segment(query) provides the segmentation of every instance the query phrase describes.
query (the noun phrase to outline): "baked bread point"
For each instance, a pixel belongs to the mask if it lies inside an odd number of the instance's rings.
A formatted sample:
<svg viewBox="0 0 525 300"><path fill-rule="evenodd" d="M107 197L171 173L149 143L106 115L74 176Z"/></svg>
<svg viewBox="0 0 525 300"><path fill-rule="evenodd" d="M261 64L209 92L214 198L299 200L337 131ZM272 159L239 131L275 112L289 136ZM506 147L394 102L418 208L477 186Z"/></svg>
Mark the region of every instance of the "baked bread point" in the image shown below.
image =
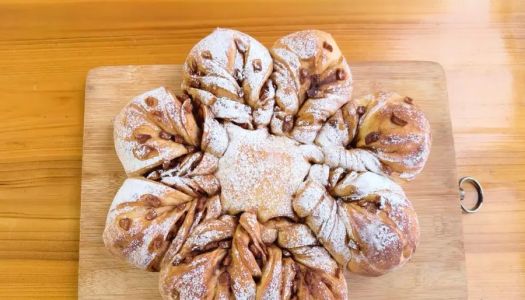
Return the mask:
<svg viewBox="0 0 525 300"><path fill-rule="evenodd" d="M197 125L192 112L192 104L188 97L182 97L178 100L171 91L163 86L145 93L136 97L121 110L114 120L114 139L115 149L126 173L130 176L142 175L149 170L160 165L165 161L169 161L188 153L190 148L200 144L200 129Z"/></svg>

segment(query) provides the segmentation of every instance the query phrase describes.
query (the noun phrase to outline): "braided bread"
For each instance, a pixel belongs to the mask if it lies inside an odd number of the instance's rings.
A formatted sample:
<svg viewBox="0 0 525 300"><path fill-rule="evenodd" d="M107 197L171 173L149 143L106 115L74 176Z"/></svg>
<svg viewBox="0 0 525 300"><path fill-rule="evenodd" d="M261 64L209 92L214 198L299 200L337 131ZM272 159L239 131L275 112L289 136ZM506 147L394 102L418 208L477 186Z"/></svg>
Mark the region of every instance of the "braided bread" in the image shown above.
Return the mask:
<svg viewBox="0 0 525 300"><path fill-rule="evenodd" d="M419 229L417 217L410 203L399 186L384 176L369 172L360 173L352 172L343 177L339 183L335 185L330 195L321 184L315 181L306 181L294 201L294 209L299 216L303 218L319 240L339 264L347 266L350 271L371 276L377 276L403 265L414 252L419 239Z"/></svg>
<svg viewBox="0 0 525 300"><path fill-rule="evenodd" d="M114 123L114 131L115 149L128 175L142 175L144 171L161 164L166 160L171 160L187 153L189 147L199 145L200 131L193 116L191 101L187 98L176 99L167 88L159 88L143 94L137 97L116 116Z"/></svg>
<svg viewBox="0 0 525 300"><path fill-rule="evenodd" d="M429 123L423 113L415 104L411 97L403 97L395 93L380 92L373 95L366 95L347 104L333 115L328 122L324 125L316 139L316 143L324 147L327 160L326 163L332 166L341 166L348 170L366 170L374 172L398 173L401 178L412 179L423 169L430 152L431 136ZM347 150L348 145L356 148ZM364 162L355 162L360 159ZM361 164L364 168L359 167Z"/></svg>
<svg viewBox="0 0 525 300"><path fill-rule="evenodd" d="M195 99L208 106L217 118L230 120L238 124L244 124L250 127L253 120L252 111L258 111L254 121L258 125L265 125L269 123L268 113L273 109L272 84L266 82L272 71L272 59L267 49L252 37L237 31L219 28L199 42L190 52L184 65L182 88Z"/></svg>
<svg viewBox="0 0 525 300"><path fill-rule="evenodd" d="M365 113L360 121L355 143L357 147L365 147L373 151L382 162L392 172L399 173L402 178L411 179L421 171L425 164L430 151L431 136L429 122L410 97L403 97L395 93L379 93L370 99L365 99L368 103Z"/></svg>
<svg viewBox="0 0 525 300"><path fill-rule="evenodd" d="M351 100L352 79L350 70L336 43L330 34L316 30L308 30L294 33L281 38L271 47L271 52L274 59L274 70L272 78L277 88L275 92L276 111L272 120L272 132L277 135L288 134L299 142L306 143L313 142L323 123L343 105Z"/></svg>
<svg viewBox="0 0 525 300"><path fill-rule="evenodd" d="M384 92L355 99L351 99L352 83L350 69L331 35L314 30L293 33L278 40L269 51L256 40L241 32L218 28L192 48L184 64L181 95L173 95L167 88L159 88L134 98L118 115L114 123L115 148L128 176L138 176L127 179L117 193L109 210L103 237L109 251L136 267L151 271L160 271L159 290L163 299L349 299L344 270L368 276L377 276L404 265L412 256L419 241L419 226L416 213L401 187L387 176L396 173L403 179L411 179L421 171L428 157L431 139L428 121L410 98Z"/></svg>
<svg viewBox="0 0 525 300"><path fill-rule="evenodd" d="M126 260L134 266L151 271L158 270L160 262L177 232L180 222L191 208L191 197L158 183L139 178L131 178L126 180L114 199L107 217L103 238L106 247L114 254Z"/></svg>

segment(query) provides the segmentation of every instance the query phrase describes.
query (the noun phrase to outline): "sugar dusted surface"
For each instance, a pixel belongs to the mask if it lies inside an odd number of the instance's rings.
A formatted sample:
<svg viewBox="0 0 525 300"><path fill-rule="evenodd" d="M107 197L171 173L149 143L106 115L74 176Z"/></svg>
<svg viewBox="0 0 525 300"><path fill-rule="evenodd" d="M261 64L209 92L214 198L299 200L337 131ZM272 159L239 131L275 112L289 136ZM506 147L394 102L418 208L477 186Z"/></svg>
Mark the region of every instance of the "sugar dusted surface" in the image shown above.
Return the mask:
<svg viewBox="0 0 525 300"><path fill-rule="evenodd" d="M302 184L300 189L294 201L294 208L297 214L301 217L305 217L311 214L314 209L319 203L323 198L325 190L320 184L316 184L317 181L309 180Z"/></svg>
<svg viewBox="0 0 525 300"><path fill-rule="evenodd" d="M281 250L275 249L270 248L270 257L269 261L263 270L263 276L267 275L266 276L266 286L259 284L258 289L257 295L259 299L264 300L274 300L280 299L281 288L282 284L282 269ZM260 294L261 288L265 289Z"/></svg>
<svg viewBox="0 0 525 300"><path fill-rule="evenodd" d="M195 57L206 71L207 75L202 78L205 86L209 87L208 91L218 96L217 91L220 90L228 91L231 95L238 95L240 90L244 90L244 97L232 96L232 100L238 101L244 103L244 99L248 100L247 102L252 108L256 109L260 91L271 73L273 65L272 59L268 50L263 45L253 38L241 32L229 29L218 28L198 43L191 51L189 57ZM247 50L243 53L238 50L236 45L235 40L240 40L244 45ZM241 87L233 75L237 69L241 74ZM212 58L208 60L202 60L201 57L206 50L211 54ZM252 63L256 60L260 60L261 70L255 70ZM189 72L189 68L187 66L184 71Z"/></svg>
<svg viewBox="0 0 525 300"><path fill-rule="evenodd" d="M266 136L252 139L252 135L257 136L258 132L231 135L234 130L244 131L240 128L235 130L228 128L228 134L232 142L228 150L237 147L236 153L232 154L226 153L221 161L225 164L218 171L228 173L226 182L230 179L233 183L229 189L224 181L221 199L225 202L229 202L231 206L224 205L226 209L242 211L257 209L264 207L266 211L277 212L283 217L283 209L277 209L281 206L286 208L287 196L291 197L304 178L304 174L298 176L295 171L297 167L290 162L300 157L302 163L308 171L309 163L304 161L304 154L293 154L295 145L284 145L289 142L276 142L268 143L267 140L279 138L268 136L265 130L259 131L266 133ZM374 226L371 222L362 232L364 241L376 249L381 251L387 248L392 244L394 239L389 234L387 226L383 225ZM328 238L335 235L344 237L344 232L335 232L344 227L338 226L333 218L337 217L337 206L333 205L332 207L316 212L315 218L324 219L319 233ZM310 176L326 187L328 174L320 169L311 169ZM395 197L395 193L389 194L381 197L381 203L383 207L388 204L392 206L398 205L404 198ZM233 119L230 115L238 115L243 109L234 110L228 107L219 113L215 110L216 116L226 115L226 119ZM272 153L276 151L281 155L292 153L289 157L281 161L264 157L264 153ZM325 119L329 116L320 115L323 111L322 107L313 104L311 114L318 119ZM200 236L195 240L199 244L203 244L219 232L210 231L205 235ZM308 257L312 264L318 266L323 264L323 255ZM373 190L373 180L368 182L364 181L363 189L360 193L366 194L368 190ZM370 169L370 163L363 162L361 157L353 165L361 165L363 170ZM257 212L263 220L268 219L275 216L261 216L264 212ZM153 234L148 227L145 232L148 236ZM163 231L163 229L151 226L152 230ZM304 254L310 255L313 250L305 250ZM140 257L147 257L147 254L139 253ZM393 138L390 143L396 144L397 140ZM347 155L346 159L339 159L339 161L349 161ZM300 140L314 140L309 137ZM297 240L303 240L303 237L297 236ZM286 189L291 185L295 185L294 188ZM232 193L236 197L233 202ZM345 246L342 240L340 246ZM285 195L279 194L284 190ZM304 134L311 135L310 131ZM280 177L289 177L284 180ZM323 208L320 204L317 209ZM293 210L289 211L293 216ZM263 153L258 155L252 153ZM237 127L233 125L229 127Z"/></svg>
<svg viewBox="0 0 525 300"><path fill-rule="evenodd" d="M141 145L132 137L135 129L142 126L153 127L157 126L145 117L144 112L140 110L145 107L144 100L149 97L153 97L157 99L160 107L167 107L166 103L174 100L172 96L165 87L160 87L147 92L136 97L122 109L115 119L114 128L115 149L120 160L124 167L126 173L135 173L145 169L151 168L162 163L162 159L172 159L186 152L185 147L171 142L169 147L155 147L160 154L147 159L141 160L135 157L133 150Z"/></svg>
<svg viewBox="0 0 525 300"><path fill-rule="evenodd" d="M306 218L306 222L311 229L315 232L318 239L333 256L338 260L340 264L345 265L350 258L350 253L345 243L346 237L346 228L340 217L338 203L316 182L312 182L307 188L306 192L302 194L302 200L300 204L304 205L303 209L306 210L310 209L311 213ZM318 196L319 192L308 192L308 189L322 191L322 195L320 201ZM309 207L315 207L312 209Z"/></svg>
<svg viewBox="0 0 525 300"><path fill-rule="evenodd" d="M204 51L208 51L212 54L213 62L221 69L228 70L229 63L228 58L230 53L229 52L234 50L235 45L233 41L235 36L245 35L234 30L218 28L209 35L204 38L197 44L193 47L190 53L190 56L200 57Z"/></svg>
<svg viewBox="0 0 525 300"><path fill-rule="evenodd" d="M361 119L359 123L359 128L368 128L368 130L374 130L385 131L378 142L378 146L373 148L379 159L386 163L393 163L402 165L404 170L398 175L404 179L413 179L422 169L430 153L431 142L430 125L423 112L416 106L412 104L408 104L403 101L401 96L393 92L380 92L374 95L365 96L375 103L365 114ZM409 123L402 127L393 127L393 129L384 124L390 124L390 115L394 112L399 113ZM367 131L359 134L358 146L363 146L366 144L365 139Z"/></svg>
<svg viewBox="0 0 525 300"><path fill-rule="evenodd" d="M291 34L281 39L282 44L286 45L290 50L302 59L306 59L317 56L318 47L318 41L313 31L303 31Z"/></svg>
<svg viewBox="0 0 525 300"><path fill-rule="evenodd" d="M291 249L290 250L294 257L296 261L300 262L307 266L311 268L322 270L332 275L334 275L338 267L337 264L326 250L325 248L316 246L312 247L308 246L306 247L302 247Z"/></svg>
<svg viewBox="0 0 525 300"><path fill-rule="evenodd" d="M309 171L308 178L310 179L318 182L324 186L328 186L329 171L329 167L325 165L315 164L310 169L310 173Z"/></svg>
<svg viewBox="0 0 525 300"><path fill-rule="evenodd" d="M247 123L251 122L252 118L252 111L250 107L241 103L230 100L226 98L220 97L210 108L216 117L218 118L231 120L240 123Z"/></svg>
<svg viewBox="0 0 525 300"><path fill-rule="evenodd" d="M346 149L340 146L335 147L326 147L322 148L325 156L325 163L331 167L340 167L348 171L358 171L362 172L369 171L381 174L383 173L381 165L377 157L368 150L360 149Z"/></svg>
<svg viewBox="0 0 525 300"><path fill-rule="evenodd" d="M208 281L212 275L220 258L224 255L224 251L218 249L216 250L196 257L187 267L186 271L180 274L182 275L176 279L175 286L179 293L179 299L189 299L193 300L204 299L205 297L214 287L209 285Z"/></svg>
<svg viewBox="0 0 525 300"><path fill-rule="evenodd" d="M145 285L144 288L147 288ZM106 206L108 206L107 203ZM114 188L116 187L112 187ZM440 170L441 170L441 169L440 168ZM117 189L115 189L115 190L116 190ZM111 194L111 191L110 192ZM417 262L416 263L417 265ZM397 277L397 274L396 275Z"/></svg>
<svg viewBox="0 0 525 300"><path fill-rule="evenodd" d="M367 245L371 246L374 250L379 252L384 251L388 248L394 246L400 242L398 235L389 227L378 221L376 220L369 223L360 229L361 238Z"/></svg>
<svg viewBox="0 0 525 300"><path fill-rule="evenodd" d="M159 252L152 252L148 249L151 242L158 236L160 236L164 239L174 225L177 219L175 216L171 216L167 218L158 218L154 220L144 229L141 231L144 235L140 245L129 247L130 251L126 253L130 261L137 265L147 267L156 256L162 255L165 251ZM134 232L137 227L132 227L129 233L133 235L139 232Z"/></svg>
<svg viewBox="0 0 525 300"><path fill-rule="evenodd" d="M129 202L130 203L138 201L142 195L151 194L160 197L164 196L172 190L170 188L158 183L143 179L133 178L129 178L124 183L116 195L112 203L106 222L115 226L111 229L108 229L105 233L105 238L109 241L118 240L121 233L118 227L117 217L121 214L127 213L135 209L144 209L141 207L125 206L121 208L117 209L120 204ZM126 232L126 236L134 236L142 233L144 237L140 240L132 240L124 252L130 262L139 267L143 268L147 268L150 263L157 255L161 255L162 253L149 251L148 247L155 237L160 236L165 237L174 225L177 219L177 215L170 215L169 217L163 218L157 218L150 222L145 228L138 224L146 221L132 220L130 229Z"/></svg>
<svg viewBox="0 0 525 300"><path fill-rule="evenodd" d="M292 196L308 173L310 165L304 158L296 143L288 138L272 136L264 129L252 131L245 130L229 123L227 129L230 140L230 144L226 152L220 161L217 176L221 184L221 201L225 210L231 213L237 213L243 211L257 210L258 216L264 221L277 216L286 216L290 217L294 215L291 204Z"/></svg>
<svg viewBox="0 0 525 300"><path fill-rule="evenodd" d="M278 231L278 242L281 247L288 248L294 248L299 247L317 245L317 240L312 231L306 225L302 224L293 224L283 229Z"/></svg>
<svg viewBox="0 0 525 300"><path fill-rule="evenodd" d="M173 190L165 185L152 181L146 179L138 178L127 178L115 196L110 209L114 209L120 204L126 202L134 202L139 200L140 196L147 194L151 194L156 196L161 197Z"/></svg>
<svg viewBox="0 0 525 300"><path fill-rule="evenodd" d="M209 117L205 119L204 127L204 131L202 145L203 150L217 156L221 156L226 150L228 146L229 140L227 133L224 127L216 120L213 118Z"/></svg>
<svg viewBox="0 0 525 300"><path fill-rule="evenodd" d="M341 184L346 184L355 187L355 193L351 197L355 199L361 198L368 195L376 193L380 191L389 191L398 193L402 194L403 192L401 187L393 181L387 177L370 172L356 173L355 172L349 174L342 180Z"/></svg>

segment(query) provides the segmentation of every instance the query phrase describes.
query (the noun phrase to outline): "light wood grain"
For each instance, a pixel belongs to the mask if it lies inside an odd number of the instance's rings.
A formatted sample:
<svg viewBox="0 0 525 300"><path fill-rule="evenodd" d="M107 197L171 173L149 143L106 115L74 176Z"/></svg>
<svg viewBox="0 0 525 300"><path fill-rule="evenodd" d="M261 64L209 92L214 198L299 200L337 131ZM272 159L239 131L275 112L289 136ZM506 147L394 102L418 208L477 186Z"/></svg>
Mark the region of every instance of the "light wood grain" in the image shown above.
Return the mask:
<svg viewBox="0 0 525 300"><path fill-rule="evenodd" d="M0 1L0 114L2 122L0 138L0 298L75 298L77 294L77 273L84 90L85 75L89 69L103 65L180 64L193 44L216 26L233 27L251 34L268 46L279 36L292 31L307 28L319 28L332 33L350 62L373 60L432 60L442 64L446 74L459 175L473 175L484 183L487 201L480 213L463 216L469 299L525 299L525 151L525 11L525 2L521 0L411 0L301 1L281 0L278 5L264 5L256 1L144 1L41 0L19 1Z"/></svg>
<svg viewBox="0 0 525 300"><path fill-rule="evenodd" d="M444 74L442 69L438 64L426 62L353 63L352 68L355 81L354 95L358 96L381 90L393 90L413 97L426 113L430 121L433 135L433 146L428 163L423 173L414 181L404 185L408 196L413 202L419 217L421 228L421 242L412 262L402 269L379 278L369 278L348 275L350 293L357 299L464 299L466 295L466 285L460 211L458 210L455 160ZM172 65L154 65L146 66L100 67L89 72L86 84L82 178L79 273L79 299L159 299L157 276L131 267L109 255L102 243L101 236L108 208L115 193L126 177L113 149L112 128L112 119L123 106L135 96L145 91L164 85L179 91L181 67Z"/></svg>

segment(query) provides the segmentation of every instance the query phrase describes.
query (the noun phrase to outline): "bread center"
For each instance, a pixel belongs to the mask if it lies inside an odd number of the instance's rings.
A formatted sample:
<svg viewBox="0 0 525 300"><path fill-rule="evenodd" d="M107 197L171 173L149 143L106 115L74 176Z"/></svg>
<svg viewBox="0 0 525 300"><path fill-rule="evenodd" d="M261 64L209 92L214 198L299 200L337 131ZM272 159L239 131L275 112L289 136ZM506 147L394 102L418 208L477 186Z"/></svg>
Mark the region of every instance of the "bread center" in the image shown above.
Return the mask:
<svg viewBox="0 0 525 300"><path fill-rule="evenodd" d="M260 220L264 222L272 218L281 216L293 217L292 198L309 171L310 165L300 151L298 143L286 137L270 135L266 129L246 130L229 123L226 127L230 141L227 150L219 162L219 167L216 175L220 182L221 188L221 202L225 211L231 214L235 214L245 211L256 212Z"/></svg>

